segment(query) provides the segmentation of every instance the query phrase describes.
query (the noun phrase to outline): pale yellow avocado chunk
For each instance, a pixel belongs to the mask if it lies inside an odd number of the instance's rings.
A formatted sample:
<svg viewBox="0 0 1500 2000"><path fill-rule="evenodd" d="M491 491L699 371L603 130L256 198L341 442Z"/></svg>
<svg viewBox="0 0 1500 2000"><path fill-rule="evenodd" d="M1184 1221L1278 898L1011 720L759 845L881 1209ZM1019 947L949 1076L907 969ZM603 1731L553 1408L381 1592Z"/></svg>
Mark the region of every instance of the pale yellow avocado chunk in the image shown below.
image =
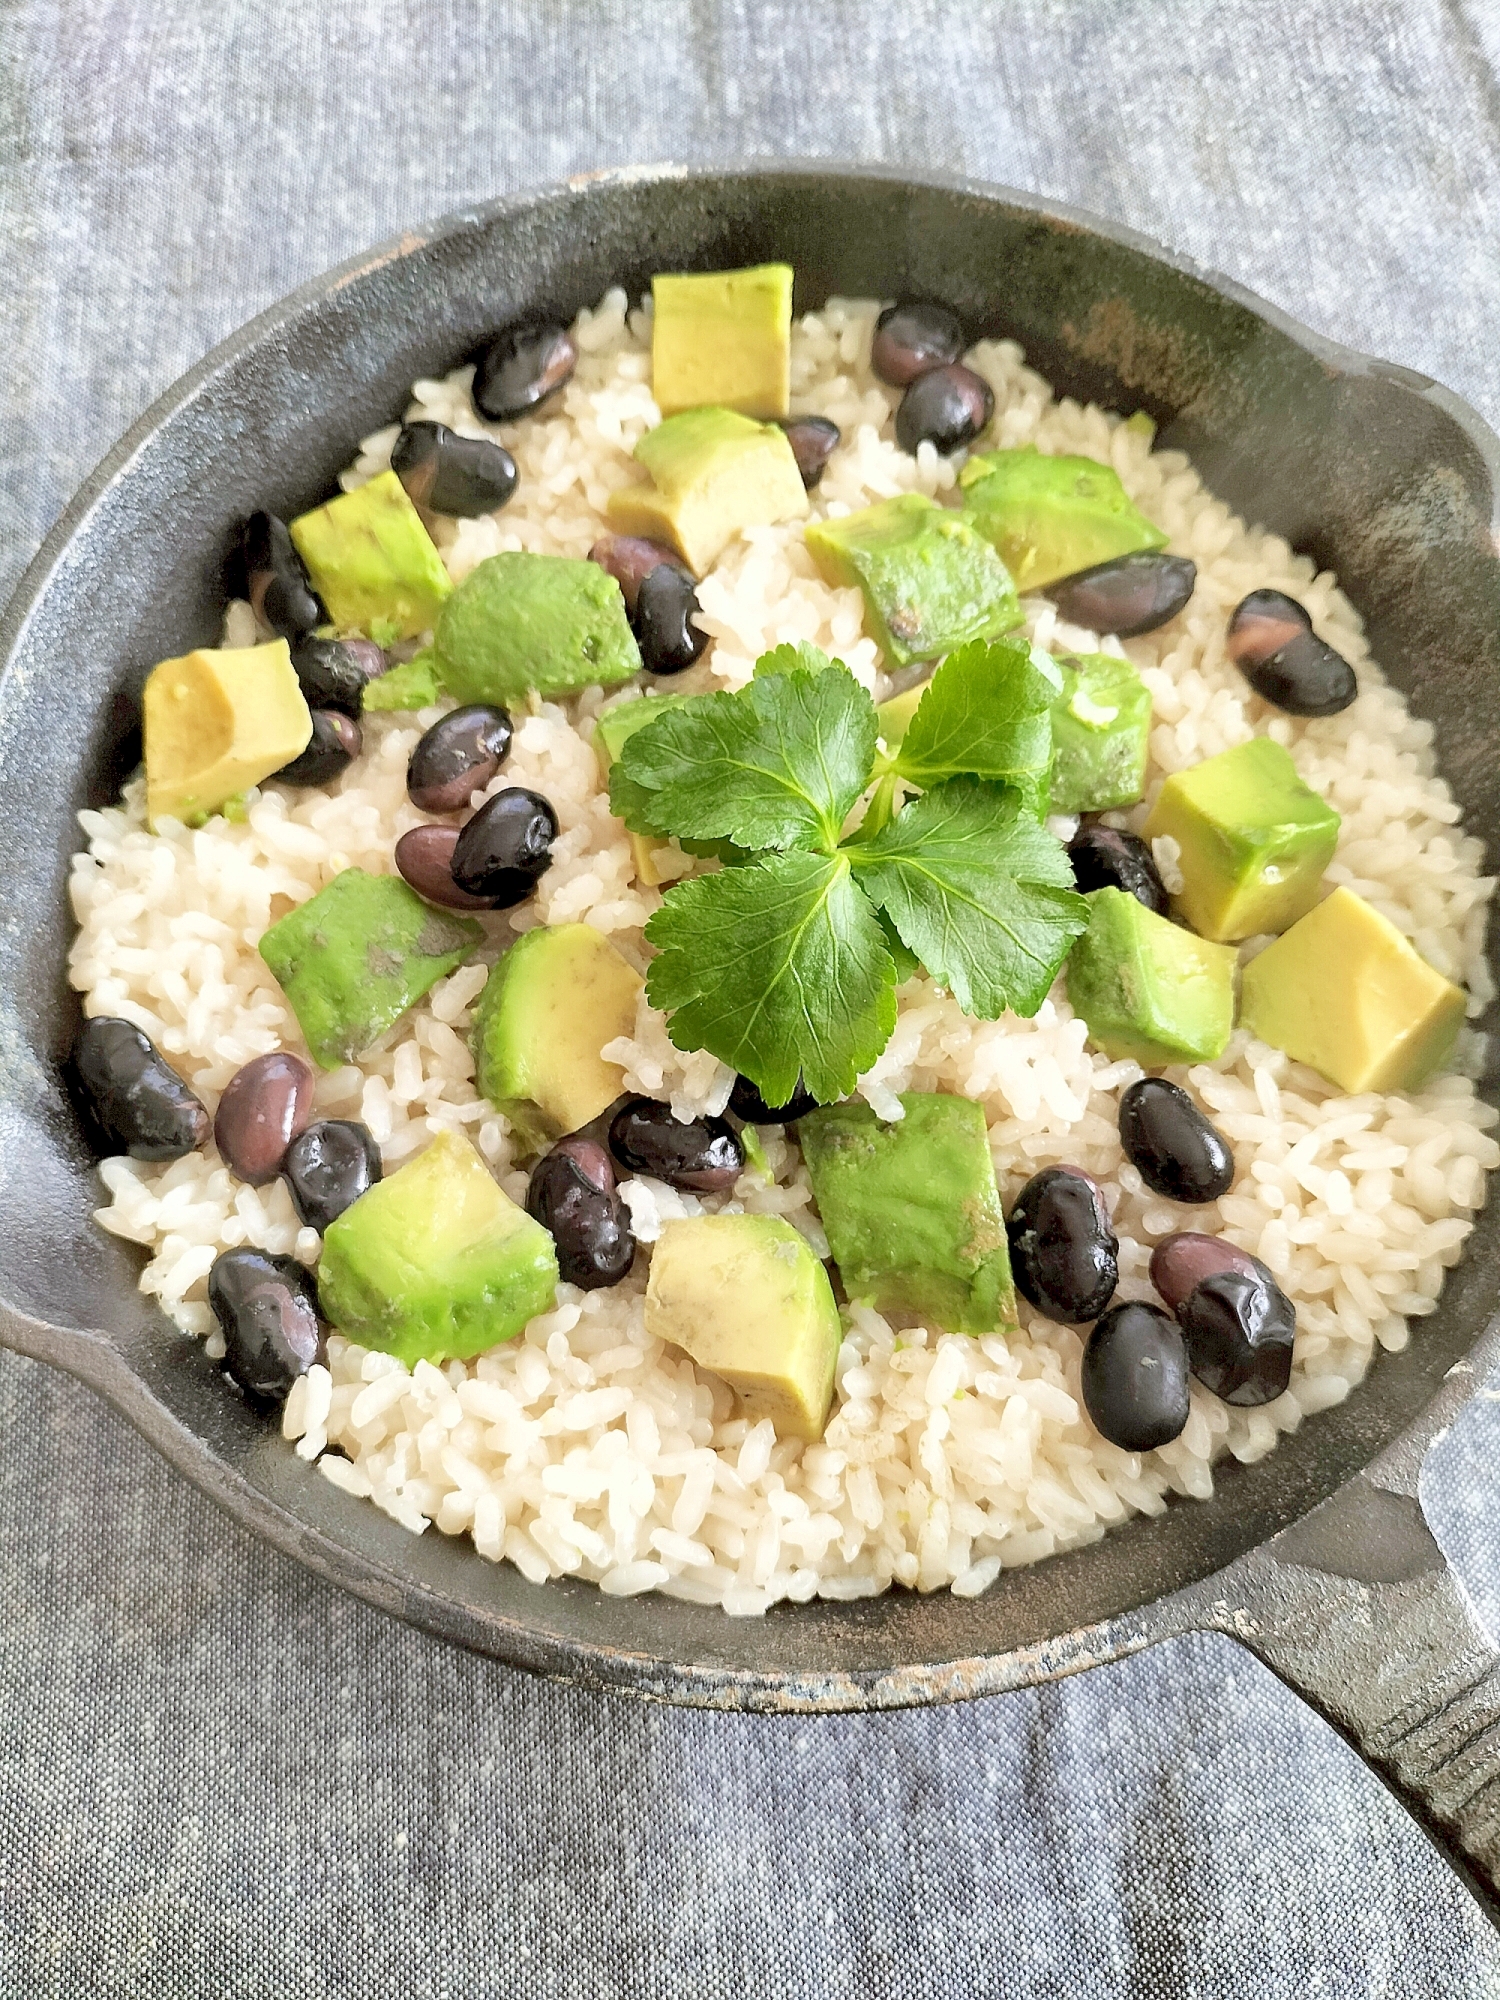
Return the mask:
<svg viewBox="0 0 1500 2000"><path fill-rule="evenodd" d="M1448 1060L1465 1013L1465 994L1426 963L1393 924L1353 891L1341 886L1250 962L1242 974L1240 1020L1255 1036L1313 1068L1346 1093L1403 1091L1417 1087Z"/></svg>
<svg viewBox="0 0 1500 2000"><path fill-rule="evenodd" d="M623 1069L600 1056L601 1048L619 1037L633 1035L643 980L612 943L588 924L545 925L522 935L491 971L476 1009L472 1035L479 1091L507 1118L524 1145L536 1151L593 1120L624 1091Z"/></svg>
<svg viewBox="0 0 1500 2000"><path fill-rule="evenodd" d="M236 795L265 780L301 754L312 738L312 718L291 662L287 640L279 638L261 646L236 649L202 649L159 663L148 677L143 694L143 727L148 826L154 831L164 817L196 825Z"/></svg>
<svg viewBox="0 0 1500 2000"><path fill-rule="evenodd" d="M929 684L929 679L924 679L897 696L893 696L876 706L878 734L888 751L893 751L900 745L915 715L917 707Z"/></svg>
<svg viewBox="0 0 1500 2000"><path fill-rule="evenodd" d="M1341 815L1302 780L1287 749L1269 737L1256 737L1167 778L1142 832L1148 842L1167 835L1178 841L1183 888L1173 899L1174 912L1202 938L1226 943L1285 930L1318 901L1324 873L1336 847Z"/></svg>
<svg viewBox="0 0 1500 2000"><path fill-rule="evenodd" d="M785 417L789 409L790 345L793 269L778 263L730 271L692 274L658 274L653 280L652 380L654 397L664 417L703 405L716 405L761 418Z"/></svg>
<svg viewBox="0 0 1500 2000"><path fill-rule="evenodd" d="M721 1377L738 1394L746 1416L753 1422L769 1416L778 1434L813 1441L822 1436L831 1402L841 1326L828 1275L804 1237L782 1218L766 1215L724 1214L668 1221L653 1249L645 1309L647 1332L685 1350L699 1366Z"/></svg>
<svg viewBox="0 0 1500 2000"><path fill-rule="evenodd" d="M671 545L695 575L703 575L742 528L806 517L809 500L787 435L775 424L761 423L723 407L695 408L670 417L642 437L633 454L650 475L650 482L614 490L607 504L611 525L619 532Z"/></svg>

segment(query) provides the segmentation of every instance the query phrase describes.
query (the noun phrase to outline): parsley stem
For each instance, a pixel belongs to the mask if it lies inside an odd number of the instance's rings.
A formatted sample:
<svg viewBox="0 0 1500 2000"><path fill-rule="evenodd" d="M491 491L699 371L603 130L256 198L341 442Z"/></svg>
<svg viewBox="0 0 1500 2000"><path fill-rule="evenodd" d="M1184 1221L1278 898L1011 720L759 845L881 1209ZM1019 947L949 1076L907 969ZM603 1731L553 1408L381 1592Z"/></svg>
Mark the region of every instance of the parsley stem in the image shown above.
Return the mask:
<svg viewBox="0 0 1500 2000"><path fill-rule="evenodd" d="M845 845L863 843L875 839L891 821L895 814L896 796L899 774L892 768L881 777L862 821Z"/></svg>

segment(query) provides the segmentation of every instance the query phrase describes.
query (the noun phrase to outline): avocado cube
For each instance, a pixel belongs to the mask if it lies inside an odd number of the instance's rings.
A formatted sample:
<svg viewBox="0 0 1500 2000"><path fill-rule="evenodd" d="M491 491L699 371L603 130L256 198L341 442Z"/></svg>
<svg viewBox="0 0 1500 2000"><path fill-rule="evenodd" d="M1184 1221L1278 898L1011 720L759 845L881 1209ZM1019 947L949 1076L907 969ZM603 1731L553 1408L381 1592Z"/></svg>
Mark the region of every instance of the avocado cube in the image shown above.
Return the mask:
<svg viewBox="0 0 1500 2000"><path fill-rule="evenodd" d="M431 629L453 586L422 519L394 472L388 471L290 522L291 537L333 622L340 630L365 632L385 646Z"/></svg>
<svg viewBox="0 0 1500 2000"><path fill-rule="evenodd" d="M638 729L655 720L658 715L683 703L692 697L667 695L628 701L603 711L596 720L594 742L601 772L606 782L610 766L618 759L624 744ZM627 829L638 881L649 887L659 886L663 880L656 863L656 854L669 844Z"/></svg>
<svg viewBox="0 0 1500 2000"><path fill-rule="evenodd" d="M664 695L652 694L637 700L624 700L600 713L595 722L595 748L604 772L619 757L625 743L639 730L654 721L661 715L682 706L694 697L682 695Z"/></svg>
<svg viewBox="0 0 1500 2000"><path fill-rule="evenodd" d="M645 1306L646 1332L684 1350L701 1367L721 1377L738 1394L744 1413L752 1422L769 1416L778 1434L815 1442L826 1426L842 1329L827 1272L805 1239L788 1221L771 1215L725 1214L667 1221L653 1250Z"/></svg>
<svg viewBox="0 0 1500 2000"><path fill-rule="evenodd" d="M559 1273L550 1233L504 1193L473 1146L457 1134L444 1131L424 1153L369 1189L331 1224L325 1236L318 1274L319 1303L328 1322L358 1344L396 1356L406 1366L469 1358L516 1336L532 1317L554 1306Z"/></svg>
<svg viewBox="0 0 1500 2000"><path fill-rule="evenodd" d="M1152 716L1152 698L1130 661L1101 653L1057 659L1064 685L1052 711L1053 755L1050 778L1050 810L1061 814L1100 811L1133 803L1142 796Z"/></svg>
<svg viewBox="0 0 1500 2000"><path fill-rule="evenodd" d="M889 752L898 748L910 726L918 705L930 682L929 676L903 692L877 705L877 725L879 737Z"/></svg>
<svg viewBox="0 0 1500 2000"><path fill-rule="evenodd" d="M793 272L790 265L775 263L740 270L689 274L657 274L653 279L652 381L655 400L664 417L696 406L715 405L760 418L785 417L789 410L790 342Z"/></svg>
<svg viewBox="0 0 1500 2000"><path fill-rule="evenodd" d="M725 407L705 407L670 416L642 437L633 454L650 475L650 482L616 489L607 502L611 525L620 532L671 545L695 575L703 575L742 528L801 518L810 511L807 493L786 433L776 424L759 422Z"/></svg>
<svg viewBox="0 0 1500 2000"><path fill-rule="evenodd" d="M606 937L584 923L539 927L523 934L492 970L475 1011L472 1033L478 1089L505 1116L524 1146L538 1152L560 1134L575 1131L597 1116L624 1091L623 1070L602 1058L599 1050L616 1038L633 1035L643 979Z"/></svg>
<svg viewBox="0 0 1500 2000"><path fill-rule="evenodd" d="M1315 1069L1346 1093L1407 1091L1417 1088L1449 1059L1466 1010L1465 994L1431 967L1387 918L1347 887L1340 886L1249 963L1242 976L1241 1021L1255 1036Z"/></svg>
<svg viewBox="0 0 1500 2000"><path fill-rule="evenodd" d="M1233 1024L1236 953L1230 946L1209 942L1152 911L1124 891L1108 887L1088 895L1089 928L1072 946L1066 970L1068 1000L1096 1045L1113 1058L1130 1058L1148 1067L1216 1059L1226 1047Z"/></svg>
<svg viewBox="0 0 1500 2000"><path fill-rule="evenodd" d="M618 582L597 564L586 560L508 551L481 562L454 591L438 620L434 641L438 677L459 703L508 703L520 701L533 690L547 697L561 696L594 684L614 685L641 671L641 660Z"/></svg>
<svg viewBox="0 0 1500 2000"><path fill-rule="evenodd" d="M327 1070L361 1054L441 978L465 962L484 937L479 923L431 907L398 876L375 876L351 867L268 929L260 940L259 953L284 990L316 1063Z"/></svg>
<svg viewBox="0 0 1500 2000"><path fill-rule="evenodd" d="M867 1105L855 1101L814 1111L800 1122L798 1133L828 1242L850 1298L871 1298L876 1306L933 1315L945 1330L977 1334L1012 1328L1016 1321L1007 1239L982 1108L971 1100L947 1094L902 1094L903 1119L884 1125Z"/></svg>
<svg viewBox="0 0 1500 2000"><path fill-rule="evenodd" d="M141 700L147 792L147 825L153 832L163 817L196 826L230 800L284 767L306 748L314 727L283 637L261 646L236 649L202 649L158 663L147 679Z"/></svg>
<svg viewBox="0 0 1500 2000"><path fill-rule="evenodd" d="M361 699L361 707L364 712L419 710L445 699L445 690L439 677L435 649L426 647L408 661L395 665L366 684Z"/></svg>
<svg viewBox="0 0 1500 2000"><path fill-rule="evenodd" d="M965 516L999 553L1021 592L1036 591L1057 580L1125 554L1164 547L1168 538L1133 505L1113 468L1087 457L1042 455L1034 446L972 455L959 473Z"/></svg>
<svg viewBox="0 0 1500 2000"><path fill-rule="evenodd" d="M1341 815L1300 779L1288 750L1269 737L1256 737L1167 779L1145 824L1146 840L1169 836L1179 844L1183 889L1173 900L1175 911L1203 937L1227 942L1284 930L1318 902L1324 872L1336 849Z"/></svg>
<svg viewBox="0 0 1500 2000"><path fill-rule="evenodd" d="M872 634L883 649L888 667L901 667L942 656L970 640L994 637L1019 625L1022 615L1012 579L992 548L961 515L919 494L907 493L836 519L811 523L805 531L806 544L825 582L862 589Z"/></svg>

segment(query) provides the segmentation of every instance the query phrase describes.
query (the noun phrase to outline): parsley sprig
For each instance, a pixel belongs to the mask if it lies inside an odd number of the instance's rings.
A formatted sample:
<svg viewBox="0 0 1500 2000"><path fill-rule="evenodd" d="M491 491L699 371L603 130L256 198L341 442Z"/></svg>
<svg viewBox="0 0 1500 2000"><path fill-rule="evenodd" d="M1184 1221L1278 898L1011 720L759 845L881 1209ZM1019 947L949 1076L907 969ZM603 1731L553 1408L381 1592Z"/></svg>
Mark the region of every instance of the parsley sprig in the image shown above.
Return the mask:
<svg viewBox="0 0 1500 2000"><path fill-rule="evenodd" d="M962 647L937 669L899 746L880 754L875 704L844 667L806 644L766 654L745 689L690 699L631 735L609 775L612 807L631 829L720 854L724 868L672 886L645 933L657 952L648 975L648 999L668 1013L672 1041L685 1050L706 1049L747 1076L771 1104L790 1098L799 1076L819 1100L842 1098L884 1049L896 1022L895 984L920 963L970 1014L1035 1013L1087 915L1064 850L1037 820L1051 755L1050 709L1060 682L1024 641L1004 639ZM862 822L846 835L845 824L874 781Z"/></svg>

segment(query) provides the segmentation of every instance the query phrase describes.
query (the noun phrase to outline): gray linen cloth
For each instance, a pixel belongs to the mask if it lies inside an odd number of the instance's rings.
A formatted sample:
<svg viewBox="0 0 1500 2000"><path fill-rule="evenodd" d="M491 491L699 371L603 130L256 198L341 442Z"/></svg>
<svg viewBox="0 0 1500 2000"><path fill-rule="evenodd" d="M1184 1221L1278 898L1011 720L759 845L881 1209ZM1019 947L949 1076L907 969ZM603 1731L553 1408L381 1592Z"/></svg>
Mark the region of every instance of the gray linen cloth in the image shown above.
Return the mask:
<svg viewBox="0 0 1500 2000"><path fill-rule="evenodd" d="M31 1364L0 1355L0 1993L5 2000L374 1995L427 2000L758 1996L1476 1996L1500 1993L1500 1944L1415 1827L1332 1732L1228 1641L1192 1640L1052 1688L937 1711L820 1721L737 1718L647 1708L559 1691L447 1648L343 1597L229 1526L83 1390ZM217 340L296 284L414 220L600 164L809 154L950 169L1036 189L1122 219L1240 279L1318 328L1437 376L1500 418L1496 338L1500 11L1484 0L1254 0L1224 8L1199 0L383 0L0 0L0 347L10 387L0 419L0 591L8 590L77 482L138 411ZM1434 1521L1488 1614L1500 1611L1494 1413L1479 1405L1428 1466Z"/></svg>

